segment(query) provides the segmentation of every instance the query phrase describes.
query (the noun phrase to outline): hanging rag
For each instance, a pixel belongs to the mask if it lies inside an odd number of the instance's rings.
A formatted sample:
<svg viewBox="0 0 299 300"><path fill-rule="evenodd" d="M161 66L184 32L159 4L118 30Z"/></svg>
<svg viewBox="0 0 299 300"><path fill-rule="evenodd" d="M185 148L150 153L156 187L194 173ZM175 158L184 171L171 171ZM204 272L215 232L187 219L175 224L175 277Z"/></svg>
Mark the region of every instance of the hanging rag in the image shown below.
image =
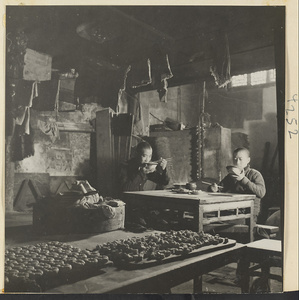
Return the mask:
<svg viewBox="0 0 299 300"><path fill-rule="evenodd" d="M140 101L138 98L136 105L136 107L134 115L134 121L133 130L133 134L137 136L142 136L146 135L146 131L144 125L142 109L142 106Z"/></svg>
<svg viewBox="0 0 299 300"><path fill-rule="evenodd" d="M173 77L173 74L171 70L169 61L168 54L163 54L161 50L159 48L155 49L154 54L151 58L152 63L153 84L154 86L157 90L159 94L159 99L163 102L167 102L168 82L167 80Z"/></svg>
<svg viewBox="0 0 299 300"><path fill-rule="evenodd" d="M34 155L35 151L34 152L33 135L33 131L31 127L30 128L30 134L23 134L24 130L21 125L16 125L15 127L13 136L11 142L11 157L12 161L19 161L23 160L23 159Z"/></svg>
<svg viewBox="0 0 299 300"><path fill-rule="evenodd" d="M138 62L131 65L131 68L127 74L127 87L135 89L144 86L145 86L152 83L151 68L151 63L150 59L146 59L146 61L144 60Z"/></svg>
<svg viewBox="0 0 299 300"><path fill-rule="evenodd" d="M124 76L123 82L118 92L118 101L116 109L116 113L127 113L128 111L128 101L126 92L125 92L127 84L127 76L131 69L131 65L129 65L125 71Z"/></svg>
<svg viewBox="0 0 299 300"><path fill-rule="evenodd" d="M19 161L31 156L34 155L33 133L30 124L30 107L31 109L33 99L38 96L38 83L36 82L30 83L31 87L31 92L29 89L29 84L25 81L20 81L17 87L15 98L15 108L13 112L14 117L15 121L15 126L14 133L12 139L12 161Z"/></svg>
<svg viewBox="0 0 299 300"><path fill-rule="evenodd" d="M59 139L60 135L59 136L59 131L58 126L56 122L46 122L39 120L38 121L38 126L43 133L49 136L50 136L51 141L54 143L56 139Z"/></svg>
<svg viewBox="0 0 299 300"><path fill-rule="evenodd" d="M229 44L227 34L224 35L224 36L219 33L214 39L212 43L213 63L210 67L210 71L212 76L214 77L215 83L218 88L223 88L227 87L228 83L230 83L231 79L230 70L231 72L231 61L229 49Z"/></svg>
<svg viewBox="0 0 299 300"><path fill-rule="evenodd" d="M14 111L14 116L16 125L20 125L22 130L24 130L23 134L30 134L30 125L29 127L30 119L30 109L32 106L33 99L37 97L38 95L38 84L37 82L33 82L31 87L31 91L28 95L29 90L27 85L24 81L23 83L25 84L20 84L19 87L16 92L16 104L17 106Z"/></svg>

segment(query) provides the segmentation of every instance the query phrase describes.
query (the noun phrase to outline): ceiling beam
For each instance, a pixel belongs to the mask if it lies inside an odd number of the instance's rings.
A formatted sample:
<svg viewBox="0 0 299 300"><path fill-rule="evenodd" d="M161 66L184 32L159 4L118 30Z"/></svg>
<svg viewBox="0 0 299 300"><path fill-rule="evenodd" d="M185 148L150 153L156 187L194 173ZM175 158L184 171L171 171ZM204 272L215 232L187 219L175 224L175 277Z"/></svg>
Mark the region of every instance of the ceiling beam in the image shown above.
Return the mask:
<svg viewBox="0 0 299 300"><path fill-rule="evenodd" d="M139 20L132 16L114 7L109 7L112 11L120 15L126 19L140 26L149 32L150 32L164 39L166 39L171 42L175 42L175 39L171 36L166 33L161 31L162 30L158 30L152 26L144 22Z"/></svg>

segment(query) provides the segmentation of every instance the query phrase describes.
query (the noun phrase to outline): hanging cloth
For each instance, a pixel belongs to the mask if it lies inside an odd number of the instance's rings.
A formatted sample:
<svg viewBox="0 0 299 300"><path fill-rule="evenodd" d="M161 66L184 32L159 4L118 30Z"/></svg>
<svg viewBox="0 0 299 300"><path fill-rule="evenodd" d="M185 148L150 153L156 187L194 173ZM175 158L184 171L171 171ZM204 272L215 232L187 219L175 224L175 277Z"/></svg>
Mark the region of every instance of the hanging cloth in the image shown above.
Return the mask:
<svg viewBox="0 0 299 300"><path fill-rule="evenodd" d="M32 103L34 98L38 97L38 85L37 81L32 83L31 92L29 98L26 99L26 95L27 97L29 96L25 94L18 95L18 100L19 104L21 100L22 105L18 105L18 106L15 111L15 121L16 125L20 125L22 127L20 128L21 132L20 132L22 135L22 129L24 134L30 134L30 125L29 127L30 119L30 108L32 107ZM16 92L18 93L19 92L20 94L20 90Z"/></svg>
<svg viewBox="0 0 299 300"><path fill-rule="evenodd" d="M212 76L214 77L215 83L218 88L222 88L227 87L228 83L231 81L231 77L230 73L231 69L231 61L229 49L229 44L227 34L224 35L224 36L219 33L214 39L212 43L213 63L210 67L210 71Z"/></svg>
<svg viewBox="0 0 299 300"><path fill-rule="evenodd" d="M128 111L128 104L127 95L125 91L126 90L127 80L128 73L129 73L131 69L131 65L129 65L125 71L124 76L123 82L118 92L118 101L116 109L116 113L127 113Z"/></svg>
<svg viewBox="0 0 299 300"><path fill-rule="evenodd" d="M60 137L59 132L58 126L56 122L46 122L39 120L38 121L38 126L43 133L49 136L52 142L55 142L56 139Z"/></svg>
<svg viewBox="0 0 299 300"><path fill-rule="evenodd" d="M172 78L173 74L171 70L169 61L168 54L163 54L161 50L157 48L154 52L154 54L151 59L152 63L152 68L153 72L152 73L154 78L153 83L154 86L157 90L159 94L159 99L163 102L167 102L168 83L168 79Z"/></svg>
<svg viewBox="0 0 299 300"><path fill-rule="evenodd" d="M31 156L34 155L33 133L30 124L30 109L32 105L33 99L38 96L38 83L33 81L31 88L31 92L28 98L28 91L29 91L27 83L26 84L23 80L16 92L17 99L16 103L17 107L14 111L15 126L14 133L12 139L12 161L19 161ZM22 91L26 93L21 94Z"/></svg>

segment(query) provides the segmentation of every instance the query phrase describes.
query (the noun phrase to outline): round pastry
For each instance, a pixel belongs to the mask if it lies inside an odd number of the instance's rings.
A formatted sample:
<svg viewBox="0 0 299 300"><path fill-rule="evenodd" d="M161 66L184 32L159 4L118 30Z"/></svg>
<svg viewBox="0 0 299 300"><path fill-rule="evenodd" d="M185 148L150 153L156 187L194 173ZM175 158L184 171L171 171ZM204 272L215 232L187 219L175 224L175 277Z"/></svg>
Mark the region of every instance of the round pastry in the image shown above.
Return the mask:
<svg viewBox="0 0 299 300"><path fill-rule="evenodd" d="M54 258L59 256L59 254L55 252L51 252L46 256L49 257L53 257Z"/></svg>
<svg viewBox="0 0 299 300"><path fill-rule="evenodd" d="M44 272L40 269L36 269L32 270L28 272L29 274L29 278L32 279L38 280L43 276Z"/></svg>
<svg viewBox="0 0 299 300"><path fill-rule="evenodd" d="M95 258L86 258L84 259L86 266L90 269L91 267L91 269L96 267L98 264L98 260Z"/></svg>
<svg viewBox="0 0 299 300"><path fill-rule="evenodd" d="M98 265L101 266L105 265L108 261L109 263L109 259L108 256L102 255L101 257L97 258L98 262Z"/></svg>
<svg viewBox="0 0 299 300"><path fill-rule="evenodd" d="M34 266L38 266L40 262L38 260L34 259L28 263L29 265Z"/></svg>
<svg viewBox="0 0 299 300"><path fill-rule="evenodd" d="M62 260L57 259L54 261L56 265L57 264L63 265L64 263L64 261Z"/></svg>
<svg viewBox="0 0 299 300"><path fill-rule="evenodd" d="M28 277L29 279L29 273L27 272L18 272L20 273L16 273L18 274L16 275L18 279L23 280L27 279Z"/></svg>
<svg viewBox="0 0 299 300"><path fill-rule="evenodd" d="M64 254L59 255L56 259L58 260L62 260L62 261L66 260L69 256Z"/></svg>
<svg viewBox="0 0 299 300"><path fill-rule="evenodd" d="M9 272L13 270L12 266L5 266L4 271L5 269L5 273Z"/></svg>
<svg viewBox="0 0 299 300"><path fill-rule="evenodd" d="M15 258L17 261L21 261L25 259L25 256L23 255L16 255Z"/></svg>
<svg viewBox="0 0 299 300"><path fill-rule="evenodd" d="M78 259L74 257L70 257L66 259L65 262L67 264L71 264L72 266L73 262L76 262L77 260Z"/></svg>
<svg viewBox="0 0 299 300"><path fill-rule="evenodd" d="M40 261L39 266L36 266L40 268L46 268L44 269L49 268L51 267L51 265L46 263L45 263L41 262Z"/></svg>
<svg viewBox="0 0 299 300"><path fill-rule="evenodd" d="M33 245L31 245L26 248L30 251L34 251L35 250L35 246Z"/></svg>
<svg viewBox="0 0 299 300"><path fill-rule="evenodd" d="M77 247L73 247L72 251L75 252L81 252L81 249Z"/></svg>
<svg viewBox="0 0 299 300"><path fill-rule="evenodd" d="M26 265L22 263L18 263L20 264L14 266L14 269L20 270L25 269Z"/></svg>
<svg viewBox="0 0 299 300"><path fill-rule="evenodd" d="M68 256L72 254L72 251L70 250L65 250L64 254Z"/></svg>
<svg viewBox="0 0 299 300"><path fill-rule="evenodd" d="M30 255L30 257L34 259L38 257L40 255L38 253L34 252L33 251Z"/></svg>
<svg viewBox="0 0 299 300"><path fill-rule="evenodd" d="M70 264L62 264L60 269L62 273L65 272L71 271L72 269L72 265Z"/></svg>
<svg viewBox="0 0 299 300"><path fill-rule="evenodd" d="M76 259L78 260L74 261L71 263L74 270L82 270L84 268L85 262L82 260L80 260Z"/></svg>
<svg viewBox="0 0 299 300"><path fill-rule="evenodd" d="M56 258L52 257L47 256L44 260L41 260L46 263L50 263L55 261L55 259Z"/></svg>

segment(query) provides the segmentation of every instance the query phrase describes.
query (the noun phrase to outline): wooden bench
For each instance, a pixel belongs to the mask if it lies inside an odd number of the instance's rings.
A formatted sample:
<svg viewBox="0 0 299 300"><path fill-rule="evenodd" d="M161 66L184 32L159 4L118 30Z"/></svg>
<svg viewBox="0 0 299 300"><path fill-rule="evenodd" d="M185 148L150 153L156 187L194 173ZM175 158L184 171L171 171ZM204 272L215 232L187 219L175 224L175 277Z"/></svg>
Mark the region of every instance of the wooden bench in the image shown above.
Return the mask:
<svg viewBox="0 0 299 300"><path fill-rule="evenodd" d="M244 294L250 292L250 276L260 276L264 283L268 284L268 280L271 279L282 281L282 276L276 275L270 273L271 266L282 267L282 252L281 250L282 246L280 240L263 239L247 244L240 261L241 285L241 289ZM257 265L250 266L250 263L257 263ZM261 273L256 271L257 269L261 269Z"/></svg>

